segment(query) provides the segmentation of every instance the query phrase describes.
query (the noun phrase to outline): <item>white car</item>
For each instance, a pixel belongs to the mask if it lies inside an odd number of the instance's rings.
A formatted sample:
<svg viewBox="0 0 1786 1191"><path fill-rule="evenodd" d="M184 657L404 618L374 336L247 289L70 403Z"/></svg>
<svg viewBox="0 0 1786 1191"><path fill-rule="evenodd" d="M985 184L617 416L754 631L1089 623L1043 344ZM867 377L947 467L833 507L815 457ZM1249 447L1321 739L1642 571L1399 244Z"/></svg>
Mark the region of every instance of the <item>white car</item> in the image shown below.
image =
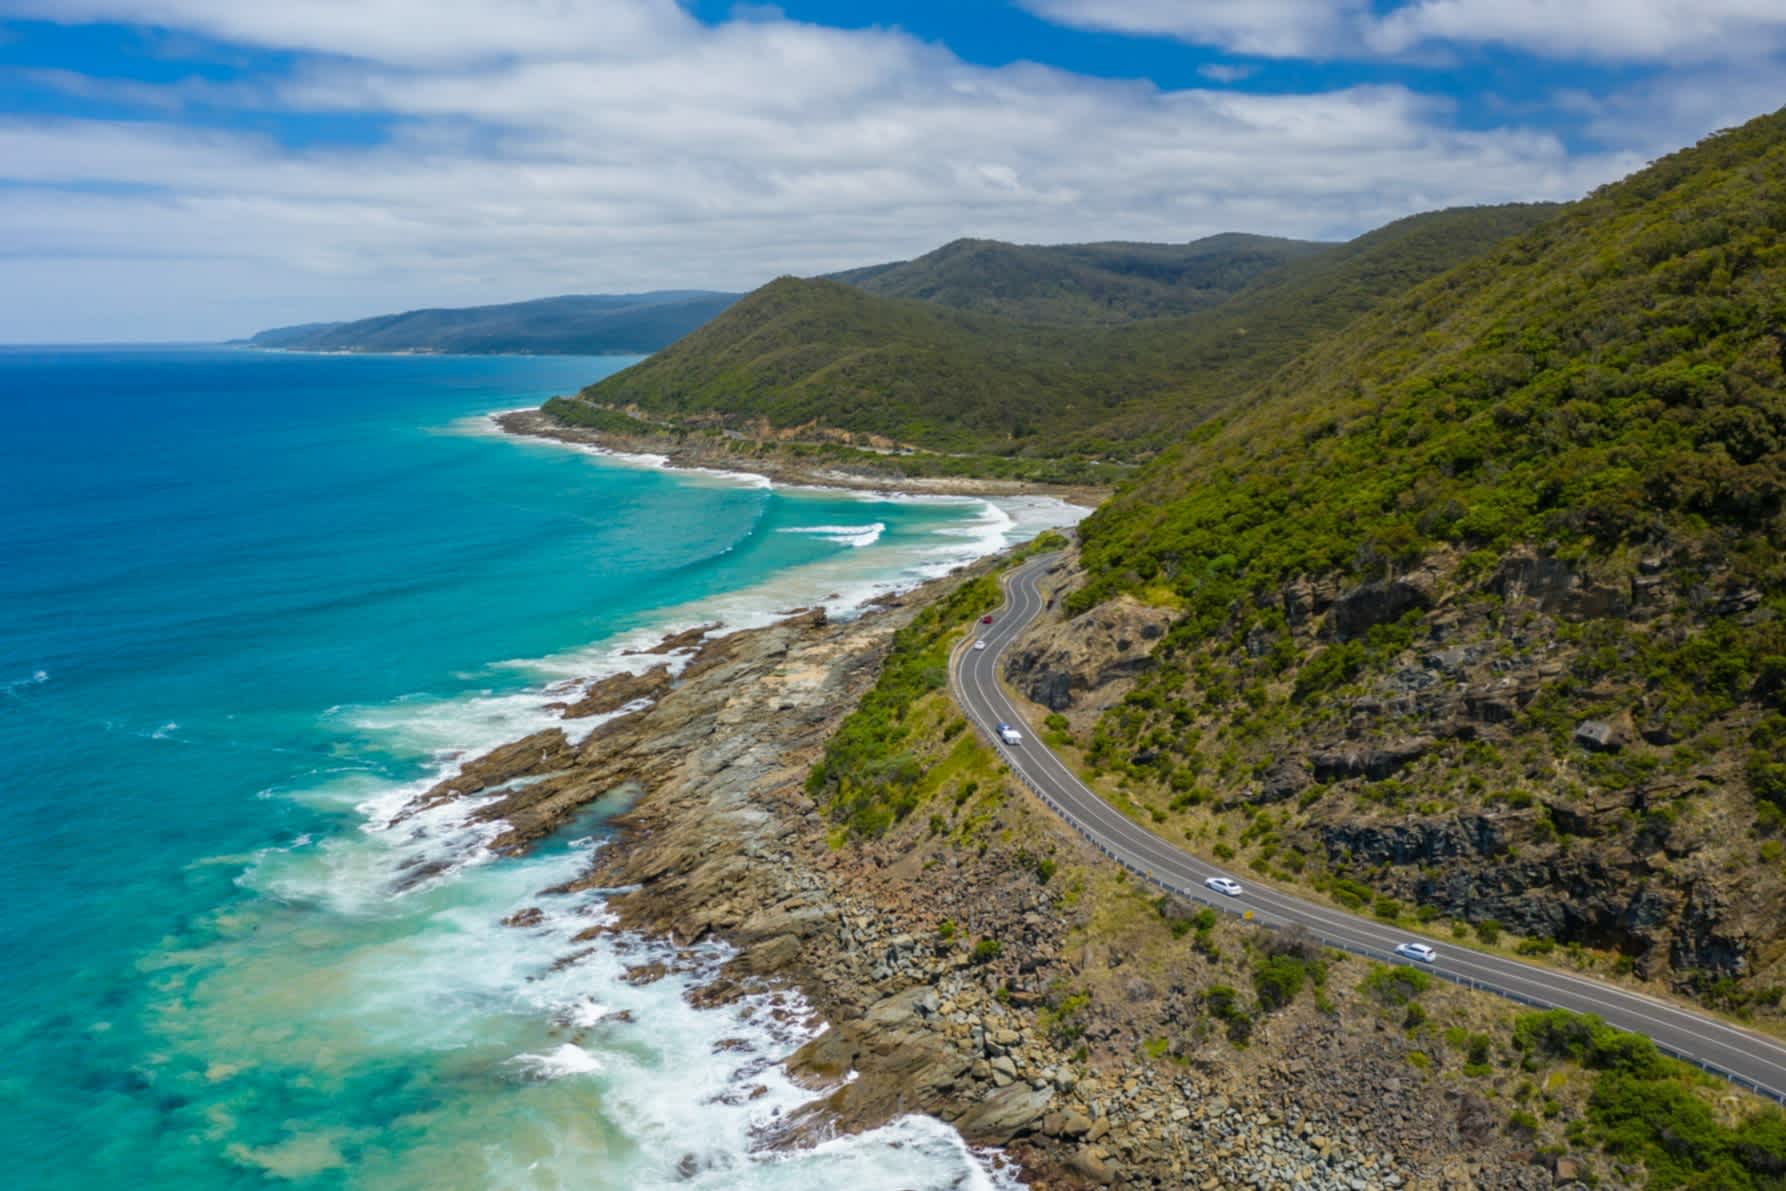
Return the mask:
<svg viewBox="0 0 1786 1191"><path fill-rule="evenodd" d="M987 649L987 641L983 640L976 640L973 645L973 649L977 651Z"/></svg>
<svg viewBox="0 0 1786 1191"><path fill-rule="evenodd" d="M1214 891L1230 897L1236 897L1242 894L1243 888L1239 882L1227 877L1215 876L1205 880L1204 885Z"/></svg>
<svg viewBox="0 0 1786 1191"><path fill-rule="evenodd" d="M1009 745L1016 745L1021 744L1022 738L1019 732L1009 724L1001 722L997 727L997 734L1002 741Z"/></svg>
<svg viewBox="0 0 1786 1191"><path fill-rule="evenodd" d="M1436 952L1433 947L1425 943L1405 942L1397 945L1394 949L1395 954L1404 958L1423 963L1432 964L1436 959Z"/></svg>

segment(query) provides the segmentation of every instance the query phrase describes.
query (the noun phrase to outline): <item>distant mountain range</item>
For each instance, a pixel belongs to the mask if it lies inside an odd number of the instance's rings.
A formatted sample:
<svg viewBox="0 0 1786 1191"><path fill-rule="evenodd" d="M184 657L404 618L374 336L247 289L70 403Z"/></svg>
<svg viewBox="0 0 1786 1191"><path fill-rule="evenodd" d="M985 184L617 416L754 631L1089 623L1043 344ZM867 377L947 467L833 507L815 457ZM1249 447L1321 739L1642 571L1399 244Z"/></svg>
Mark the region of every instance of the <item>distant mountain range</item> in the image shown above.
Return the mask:
<svg viewBox="0 0 1786 1191"><path fill-rule="evenodd" d="M261 331L246 341L250 346L301 351L565 354L643 354L654 352L703 325L737 300L739 294L696 290L670 290L636 294L560 296L507 304L461 308L422 309L346 322L305 324Z"/></svg>
<svg viewBox="0 0 1786 1191"><path fill-rule="evenodd" d="M1554 205L1522 204L1441 211L1401 220L1340 245L1230 234L1177 245L1108 243L1041 247L962 239L913 261L878 265L813 279L782 278L756 291L686 338L583 392L585 402L673 418L718 418L737 427L763 420L780 428L822 425L947 451L1001 455L1139 459L1165 446L1313 344L1379 303L1556 214ZM575 407L561 403L553 413L575 417Z"/></svg>

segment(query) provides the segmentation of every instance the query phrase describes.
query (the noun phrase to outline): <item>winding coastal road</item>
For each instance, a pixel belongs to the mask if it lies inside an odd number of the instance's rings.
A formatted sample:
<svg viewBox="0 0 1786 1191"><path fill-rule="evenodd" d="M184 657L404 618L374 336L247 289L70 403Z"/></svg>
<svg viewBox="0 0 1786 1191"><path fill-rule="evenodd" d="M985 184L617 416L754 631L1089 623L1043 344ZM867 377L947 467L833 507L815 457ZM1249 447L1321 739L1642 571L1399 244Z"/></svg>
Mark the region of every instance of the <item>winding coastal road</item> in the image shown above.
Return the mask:
<svg viewBox="0 0 1786 1191"><path fill-rule="evenodd" d="M1005 576L1006 605L989 627L976 626L987 648L975 649L965 640L950 661L950 682L954 697L1023 783L1104 854L1166 890L1272 927L1302 926L1328 945L1393 963L1406 963L1392 953L1398 943L1430 940L1439 952L1434 964L1415 964L1442 978L1529 1004L1596 1014L1612 1025L1650 1037L1661 1049L1774 1100L1786 1103L1786 1045L1649 996L1580 976L1454 945L1260 885L1251 877L1241 881L1244 892L1234 899L1208 892L1203 881L1214 876L1235 876L1182 850L1133 821L1092 792L1035 736L999 682L1001 659L1008 646L1048 604L1039 584L1060 557L1051 553L1031 559ZM1016 726L1023 743L1008 745L995 732L1000 722Z"/></svg>

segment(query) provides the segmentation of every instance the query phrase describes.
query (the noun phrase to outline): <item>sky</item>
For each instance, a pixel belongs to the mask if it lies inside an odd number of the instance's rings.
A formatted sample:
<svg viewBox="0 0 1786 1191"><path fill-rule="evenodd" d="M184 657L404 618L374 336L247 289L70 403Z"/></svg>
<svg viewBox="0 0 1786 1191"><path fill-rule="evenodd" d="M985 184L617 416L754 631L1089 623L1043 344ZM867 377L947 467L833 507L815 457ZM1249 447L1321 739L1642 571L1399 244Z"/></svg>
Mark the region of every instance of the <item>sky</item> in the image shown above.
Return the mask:
<svg viewBox="0 0 1786 1191"><path fill-rule="evenodd" d="M779 5L679 0L0 0L0 343L218 340L292 323L544 296L673 288L750 289L768 280L914 256L964 235L1039 244L1114 239L1182 242L1226 230L1341 240L1413 212L1463 204L1577 197L1668 152L1786 103L1786 1L1760 0L789 0Z"/></svg>

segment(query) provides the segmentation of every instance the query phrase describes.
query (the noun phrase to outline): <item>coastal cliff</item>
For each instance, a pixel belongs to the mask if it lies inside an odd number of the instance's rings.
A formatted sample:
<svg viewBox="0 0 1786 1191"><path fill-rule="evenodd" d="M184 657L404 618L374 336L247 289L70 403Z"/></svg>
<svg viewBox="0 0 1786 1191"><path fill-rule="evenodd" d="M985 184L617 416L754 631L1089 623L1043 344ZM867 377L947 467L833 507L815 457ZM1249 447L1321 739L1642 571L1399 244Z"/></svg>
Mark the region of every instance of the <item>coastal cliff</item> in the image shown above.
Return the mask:
<svg viewBox="0 0 1786 1191"><path fill-rule="evenodd" d="M597 682L566 714L618 714L575 743L557 728L482 756L418 800L489 799L475 814L506 825L494 848L522 852L604 798L629 804L578 888L613 889L614 921L591 927L581 942L616 931L666 936L683 945L722 939L738 950L718 977L689 994L699 1004L718 1005L768 987L797 987L829 1028L791 1058L791 1068L814 1088L814 1104L781 1127L772 1144L798 1145L919 1111L952 1122L971 1143L1004 1146L1031 1187L1292 1185L1543 1187L1553 1178L1478 1091L1425 1084L1409 1056L1427 1045L1401 1029L1406 1004L1373 992L1371 966L1203 918L1134 886L1008 781L939 691L911 712L917 748L936 748L937 815L911 815L876 839L851 839L808 791L808 775L841 723L876 682L895 636L957 578L842 623L808 612L769 627L698 641L699 630L663 647L697 650L673 678L670 666ZM1238 1047L1217 1003L1266 947L1319 973L1323 993L1279 1004ZM1422 999L1436 1017L1481 1015L1470 994L1433 988ZM668 968L650 962L628 974L636 982L661 979Z"/></svg>

